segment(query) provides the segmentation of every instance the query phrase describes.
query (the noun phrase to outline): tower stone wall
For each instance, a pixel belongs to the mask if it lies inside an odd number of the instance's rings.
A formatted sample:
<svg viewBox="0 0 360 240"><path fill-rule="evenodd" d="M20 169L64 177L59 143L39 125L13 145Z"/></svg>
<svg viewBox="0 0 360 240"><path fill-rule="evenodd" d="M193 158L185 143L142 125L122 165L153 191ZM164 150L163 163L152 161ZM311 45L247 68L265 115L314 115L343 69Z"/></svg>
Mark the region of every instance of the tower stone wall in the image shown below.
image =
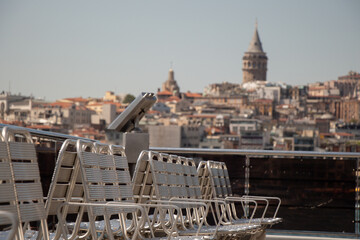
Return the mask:
<svg viewBox="0 0 360 240"><path fill-rule="evenodd" d="M248 49L245 53L243 59L243 64L242 68L243 72L243 83L245 83L255 81L266 81L267 65L268 58L267 57L265 52L263 51L262 46L258 32L257 27L256 25L255 32L251 41Z"/></svg>

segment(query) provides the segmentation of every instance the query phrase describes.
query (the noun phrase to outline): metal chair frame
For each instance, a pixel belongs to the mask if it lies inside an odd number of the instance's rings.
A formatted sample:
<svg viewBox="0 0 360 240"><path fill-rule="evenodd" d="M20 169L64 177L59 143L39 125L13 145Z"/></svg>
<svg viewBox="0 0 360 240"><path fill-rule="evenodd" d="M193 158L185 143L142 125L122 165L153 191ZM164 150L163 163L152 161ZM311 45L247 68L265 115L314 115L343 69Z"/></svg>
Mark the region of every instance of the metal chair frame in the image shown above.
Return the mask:
<svg viewBox="0 0 360 240"><path fill-rule="evenodd" d="M70 202L64 203L62 207L71 206L85 206L89 219L89 237L95 238L97 234L95 223L96 216L100 216L104 217L105 229L100 229L101 233L100 237L104 236L105 230L109 239L113 239L114 234L120 232L125 239L129 239L131 234L133 239L141 236L144 229L150 232L151 237L155 237L152 228L152 224L147 214L150 208L155 208L161 213L162 209L179 211L176 206L167 204L136 204L133 197L132 184L130 176L128 164L124 149L120 146L87 142L78 140L76 146L80 169L84 193L84 198L82 203ZM110 217L116 215L119 223L119 228L114 230L111 228ZM166 233L170 240L176 232L173 223ZM132 220L129 226L126 225L126 214L132 214ZM145 228L145 222L149 222L149 227ZM64 234L67 234L66 229L63 229ZM62 216L60 211L59 216Z"/></svg>
<svg viewBox="0 0 360 240"><path fill-rule="evenodd" d="M52 178L51 184L46 198L45 209L47 215L58 215L58 221L66 222L66 216L69 214L76 214L77 216L73 226L73 230L71 234L67 235L67 239L74 239L77 237L84 238L88 236L89 232L81 234L80 227L83 215L86 211L85 207L81 205L68 205L61 207L63 203L74 202L83 202L84 194L81 175L80 174L80 168L79 161L76 150L76 140L68 139L63 143L59 152ZM56 231L55 238L59 238L61 233L57 227ZM61 219L59 219L59 214L58 209L61 209Z"/></svg>
<svg viewBox="0 0 360 240"><path fill-rule="evenodd" d="M15 215L19 223L18 232L18 238L22 240L27 232L26 229L30 226L30 222L40 222L41 234L36 233L38 239L42 236L44 240L48 240L49 236L46 213L45 212L41 182L36 154L35 148L30 134L26 131L5 127L2 131L2 135L5 145L2 142L2 149L6 147L7 157L1 149L2 157L1 175L5 176L3 171L10 170L11 178L7 173L6 185L2 179L0 186L4 184L8 189L7 194L3 194L4 198L16 198L10 199L10 203L8 206L8 210Z"/></svg>
<svg viewBox="0 0 360 240"><path fill-rule="evenodd" d="M241 197L234 197L232 193L230 180L227 168L225 162L209 161L201 161L198 167L198 171L200 178L203 198L208 199L222 199L228 202L227 203L226 207L222 206L216 211L224 211L227 213L225 219L235 223L241 223L252 220L254 223L258 223L264 226L269 226L281 222L282 219L276 217L281 203L281 199L276 197L254 196L249 196L245 195ZM248 218L248 200L259 202L264 202L265 204L264 210L260 218L251 219L254 215L252 212L252 217ZM271 200L277 201L277 205L273 217L265 217ZM235 202L240 202L243 210L245 219L243 217L239 217L235 206Z"/></svg>
<svg viewBox="0 0 360 240"><path fill-rule="evenodd" d="M6 144L2 135L0 133L0 192L5 194L0 194L0 226L11 225L10 231L4 231L0 232L0 237L5 239L14 239L18 232L18 226L19 222L17 216L18 216L17 207L17 203L16 201L14 184L11 172L11 168L9 159L8 154L8 148Z"/></svg>
<svg viewBox="0 0 360 240"><path fill-rule="evenodd" d="M139 202L154 201L169 201L183 203L179 207L185 209L179 227L184 230L181 234L192 235L207 235L215 238L225 238L231 236L237 236L254 233L252 232L260 227L259 225L247 224L240 226L235 226L228 223L226 225L222 224L223 212L213 216L217 226L211 226L206 222L206 218L213 204L226 204L221 200L208 199L206 200L202 199L199 180L195 163L193 159L149 151L143 151L140 155L135 168L135 172L133 178L135 199Z"/></svg>

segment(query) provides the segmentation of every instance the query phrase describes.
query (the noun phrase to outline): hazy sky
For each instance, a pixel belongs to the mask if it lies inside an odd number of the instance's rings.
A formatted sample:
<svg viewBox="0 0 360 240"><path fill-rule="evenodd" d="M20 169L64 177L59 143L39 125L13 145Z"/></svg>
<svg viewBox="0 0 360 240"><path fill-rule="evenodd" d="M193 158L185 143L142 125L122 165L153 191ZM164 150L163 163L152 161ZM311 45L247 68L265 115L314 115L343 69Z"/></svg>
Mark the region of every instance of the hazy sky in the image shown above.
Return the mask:
<svg viewBox="0 0 360 240"><path fill-rule="evenodd" d="M0 0L0 81L2 90L45 98L51 100L67 97L101 97L108 89L120 93L130 93L137 95L143 91L156 91L166 79L171 61L181 91L195 91L202 92L204 87L212 83L228 82L242 83L242 56L247 49L253 34L256 18L258 22L260 38L269 59L267 77L269 82L283 82L293 85L306 84L312 82L332 80L353 70L360 71L360 0L335 1L331 0L282 0L270 1L188 0L96 1L27 1Z"/></svg>

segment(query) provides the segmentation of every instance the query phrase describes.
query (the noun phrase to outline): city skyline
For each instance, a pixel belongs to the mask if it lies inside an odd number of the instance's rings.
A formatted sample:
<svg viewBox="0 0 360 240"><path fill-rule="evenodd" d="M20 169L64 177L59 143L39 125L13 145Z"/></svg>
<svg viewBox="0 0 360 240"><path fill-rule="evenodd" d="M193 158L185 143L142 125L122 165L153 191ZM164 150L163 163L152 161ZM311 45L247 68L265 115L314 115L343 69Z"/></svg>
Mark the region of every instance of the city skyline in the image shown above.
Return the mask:
<svg viewBox="0 0 360 240"><path fill-rule="evenodd" d="M268 82L282 82L292 85L303 85L313 82L335 80L338 76L345 75L351 70L360 71L360 30L358 24L360 20L360 1L343 1L256 1L252 2L236 1L217 2L213 1L155 1L151 2L111 1L100 3L93 1L61 2L31 1L1 1L0 6L0 75L2 90L45 98L50 101L66 97L101 97L107 89L119 93L130 93L136 95L143 91L156 91L166 79L172 61L176 79L181 91L189 91L202 92L205 86L214 83L227 82L242 83L242 58L248 47L252 37L257 18L260 38L269 59L267 78Z"/></svg>

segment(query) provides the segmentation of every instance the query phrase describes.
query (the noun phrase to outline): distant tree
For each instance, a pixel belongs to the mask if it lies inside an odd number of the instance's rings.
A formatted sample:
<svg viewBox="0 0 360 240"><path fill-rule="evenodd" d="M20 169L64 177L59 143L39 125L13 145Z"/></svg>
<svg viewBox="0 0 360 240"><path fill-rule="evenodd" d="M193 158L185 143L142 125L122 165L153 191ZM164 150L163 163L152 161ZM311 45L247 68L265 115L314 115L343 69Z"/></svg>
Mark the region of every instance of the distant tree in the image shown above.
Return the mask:
<svg viewBox="0 0 360 240"><path fill-rule="evenodd" d="M131 103L135 98L135 96L131 94L127 94L124 98L123 103L127 104L125 103Z"/></svg>

